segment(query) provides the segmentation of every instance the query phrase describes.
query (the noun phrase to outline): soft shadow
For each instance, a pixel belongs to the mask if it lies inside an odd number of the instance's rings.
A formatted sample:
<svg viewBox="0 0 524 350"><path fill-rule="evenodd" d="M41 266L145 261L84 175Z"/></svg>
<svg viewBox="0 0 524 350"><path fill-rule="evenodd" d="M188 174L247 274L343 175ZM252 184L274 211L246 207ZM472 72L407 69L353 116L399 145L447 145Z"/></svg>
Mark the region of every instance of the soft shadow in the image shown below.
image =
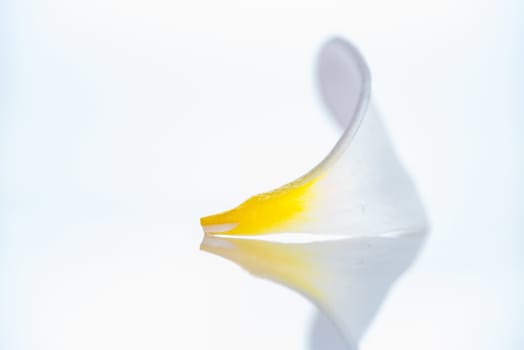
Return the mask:
<svg viewBox="0 0 524 350"><path fill-rule="evenodd" d="M345 343L343 338L330 320L321 312L317 310L312 323L310 335L310 341L309 350L357 350L358 346L349 346Z"/></svg>

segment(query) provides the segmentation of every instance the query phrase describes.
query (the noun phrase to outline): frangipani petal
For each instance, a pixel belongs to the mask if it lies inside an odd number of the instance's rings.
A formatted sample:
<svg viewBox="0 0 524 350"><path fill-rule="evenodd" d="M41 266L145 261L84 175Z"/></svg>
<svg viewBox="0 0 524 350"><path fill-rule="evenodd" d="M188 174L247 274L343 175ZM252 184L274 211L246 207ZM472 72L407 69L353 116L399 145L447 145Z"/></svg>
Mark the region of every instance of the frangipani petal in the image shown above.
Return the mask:
<svg viewBox="0 0 524 350"><path fill-rule="evenodd" d="M275 190L251 197L237 207L222 213L202 218L201 223L206 234L230 234L253 235L273 233L291 232L354 236L409 233L425 231L426 219L415 188L396 156L375 108L368 108L370 92L370 75L366 64L358 51L348 43L339 39L334 39L326 44L321 51L318 64L318 80L325 103L336 119L347 128L328 156L308 173L294 181Z"/></svg>
<svg viewBox="0 0 524 350"><path fill-rule="evenodd" d="M281 283L301 293L313 301L324 312L337 328L350 349L356 347L394 280L409 266L422 244L427 226L426 216L415 187L396 156L376 109L370 101L370 75L366 64L359 52L350 44L340 39L335 39L328 42L321 50L318 63L318 82L324 102L334 118L345 128L341 137L327 157L302 177L275 190L254 196L233 209L200 219L206 235L200 248L234 261L255 275ZM286 243L238 237L277 233L306 234L316 237L311 243Z"/></svg>

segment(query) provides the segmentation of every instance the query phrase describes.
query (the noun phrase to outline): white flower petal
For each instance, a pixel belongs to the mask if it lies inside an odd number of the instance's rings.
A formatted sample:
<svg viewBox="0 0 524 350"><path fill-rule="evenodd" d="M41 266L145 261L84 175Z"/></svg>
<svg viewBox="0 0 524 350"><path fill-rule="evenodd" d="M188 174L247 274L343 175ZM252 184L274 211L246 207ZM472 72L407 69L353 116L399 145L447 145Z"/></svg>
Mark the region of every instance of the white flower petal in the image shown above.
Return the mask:
<svg viewBox="0 0 524 350"><path fill-rule="evenodd" d="M354 47L340 39L334 39L326 44L321 52L318 65L318 79L324 101L335 118L347 128L329 155L307 174L292 182L275 190L254 196L235 208L223 213L202 218L201 222L207 234L234 234L251 235L272 233L293 232L353 236L423 232L426 228L426 218L415 188L396 156L386 132L374 107L368 108L370 89L370 76L366 63Z"/></svg>
<svg viewBox="0 0 524 350"><path fill-rule="evenodd" d="M415 187L397 158L376 109L370 104L370 75L366 64L358 51L350 44L340 39L333 39L321 49L318 65L318 81L325 104L335 118L345 129L341 137L327 157L308 173L294 181L273 191L256 195L232 210L200 219L206 235L200 248L234 261L255 275L281 283L307 296L332 320L351 349L357 346L362 335L370 323L392 283L411 263L423 242L427 228L427 220ZM307 234L323 238L306 243L266 241L237 237L274 233Z"/></svg>

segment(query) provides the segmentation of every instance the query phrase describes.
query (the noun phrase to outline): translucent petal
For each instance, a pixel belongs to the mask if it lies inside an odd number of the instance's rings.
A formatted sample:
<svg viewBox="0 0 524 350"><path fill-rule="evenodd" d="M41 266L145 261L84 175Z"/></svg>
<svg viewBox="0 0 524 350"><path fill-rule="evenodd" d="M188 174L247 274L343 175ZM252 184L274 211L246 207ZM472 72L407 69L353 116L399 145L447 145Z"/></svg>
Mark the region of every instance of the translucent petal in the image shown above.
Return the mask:
<svg viewBox="0 0 524 350"><path fill-rule="evenodd" d="M300 178L275 190L251 197L237 207L222 213L202 218L201 223L206 234L202 244L202 249L234 261L255 275L281 283L303 294L315 303L333 323L350 349L356 348L362 335L370 323L392 283L412 262L424 240L427 223L424 210L414 185L396 156L376 108L370 102L370 75L366 64L359 52L350 44L340 39L333 39L322 48L318 62L318 83L323 100L331 114L345 129L332 151L317 166ZM277 233L296 235L307 234L318 238L306 243L265 241L246 236Z"/></svg>
<svg viewBox="0 0 524 350"><path fill-rule="evenodd" d="M425 231L426 223L424 212L414 186L396 156L375 108L368 108L370 89L370 76L367 66L358 51L348 43L337 38L326 44L320 54L318 64L318 81L324 101L334 117L346 127L340 139L327 157L307 174L275 190L251 197L237 207L222 213L202 218L201 223L207 234L233 234L250 235L291 232L354 236L407 233Z"/></svg>

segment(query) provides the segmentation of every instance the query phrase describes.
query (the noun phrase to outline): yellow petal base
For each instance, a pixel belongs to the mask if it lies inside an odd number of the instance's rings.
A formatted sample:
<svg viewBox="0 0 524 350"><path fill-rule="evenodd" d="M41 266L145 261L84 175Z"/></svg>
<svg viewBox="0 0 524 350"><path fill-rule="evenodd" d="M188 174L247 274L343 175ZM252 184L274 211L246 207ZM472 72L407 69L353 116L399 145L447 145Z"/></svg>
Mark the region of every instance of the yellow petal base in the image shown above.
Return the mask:
<svg viewBox="0 0 524 350"><path fill-rule="evenodd" d="M206 234L227 234L256 235L258 234L291 231L295 229L306 219L304 213L307 205L312 202L314 195L312 189L313 185L318 181L318 178L307 180L301 178L275 190L256 195L247 200L235 208L225 212L201 218L200 222L203 227Z"/></svg>

